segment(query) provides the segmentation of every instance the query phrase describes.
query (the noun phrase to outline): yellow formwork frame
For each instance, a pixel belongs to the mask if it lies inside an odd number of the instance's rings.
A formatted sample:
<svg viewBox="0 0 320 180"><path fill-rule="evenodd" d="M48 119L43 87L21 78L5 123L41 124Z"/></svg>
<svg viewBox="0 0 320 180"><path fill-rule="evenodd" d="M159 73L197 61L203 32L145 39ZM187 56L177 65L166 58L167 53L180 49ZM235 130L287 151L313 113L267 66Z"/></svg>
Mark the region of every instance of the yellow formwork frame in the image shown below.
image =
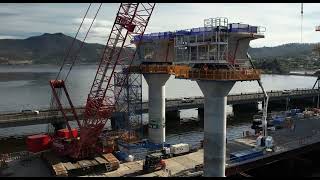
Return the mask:
<svg viewBox="0 0 320 180"><path fill-rule="evenodd" d="M259 80L261 75L261 70L253 69L241 68L243 69L228 69L230 70L223 69L213 70L195 69L191 69L189 66L185 65L139 65L141 66L137 66L131 67L131 71L136 71L134 72L140 71L138 72L146 74L149 73L155 73L168 74L175 75L176 78L186 79L201 80L209 80L230 81L244 81Z"/></svg>

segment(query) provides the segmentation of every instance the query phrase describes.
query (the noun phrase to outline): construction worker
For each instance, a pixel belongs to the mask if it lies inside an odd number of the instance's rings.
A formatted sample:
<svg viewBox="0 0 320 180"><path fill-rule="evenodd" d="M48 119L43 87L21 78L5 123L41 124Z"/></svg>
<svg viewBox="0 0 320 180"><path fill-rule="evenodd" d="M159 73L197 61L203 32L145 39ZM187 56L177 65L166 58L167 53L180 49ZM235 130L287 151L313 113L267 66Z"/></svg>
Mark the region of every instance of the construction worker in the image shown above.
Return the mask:
<svg viewBox="0 0 320 180"><path fill-rule="evenodd" d="M208 71L208 65L206 64L205 63L203 67L204 71Z"/></svg>
<svg viewBox="0 0 320 180"><path fill-rule="evenodd" d="M162 159L160 162L160 163L162 167L162 169L166 169L166 164L164 160Z"/></svg>

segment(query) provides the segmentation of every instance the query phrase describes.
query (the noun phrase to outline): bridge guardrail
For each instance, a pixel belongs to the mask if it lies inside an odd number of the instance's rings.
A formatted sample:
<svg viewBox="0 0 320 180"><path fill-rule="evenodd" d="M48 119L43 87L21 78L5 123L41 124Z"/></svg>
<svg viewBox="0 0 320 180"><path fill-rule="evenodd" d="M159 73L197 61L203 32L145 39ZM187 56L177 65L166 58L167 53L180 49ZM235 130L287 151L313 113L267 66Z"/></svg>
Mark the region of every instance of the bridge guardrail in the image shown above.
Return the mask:
<svg viewBox="0 0 320 180"><path fill-rule="evenodd" d="M285 93L281 90L271 91L266 92L269 94L271 100L272 99L276 97L286 97L290 96L293 97L303 95L308 95L312 94L314 95L319 93L320 92L316 89L298 88L297 89L293 89ZM16 120L28 118L38 118L40 119L49 116L55 111L47 110L41 110L39 115L25 114L20 112L16 113L4 114L0 115L0 121ZM183 102L182 98L176 98L166 99L166 101L167 107L175 107L173 106L180 107L188 107L192 105L203 103L203 97L201 96L193 96L195 97L190 97L188 98L192 100L192 102ZM228 97L228 102L239 101L251 101L257 99L263 99L263 93L259 91L254 93L250 92L251 93L230 94ZM143 109L147 109L147 101L143 101ZM84 110L84 107L79 106L75 108L79 111ZM56 112L60 112L57 109Z"/></svg>

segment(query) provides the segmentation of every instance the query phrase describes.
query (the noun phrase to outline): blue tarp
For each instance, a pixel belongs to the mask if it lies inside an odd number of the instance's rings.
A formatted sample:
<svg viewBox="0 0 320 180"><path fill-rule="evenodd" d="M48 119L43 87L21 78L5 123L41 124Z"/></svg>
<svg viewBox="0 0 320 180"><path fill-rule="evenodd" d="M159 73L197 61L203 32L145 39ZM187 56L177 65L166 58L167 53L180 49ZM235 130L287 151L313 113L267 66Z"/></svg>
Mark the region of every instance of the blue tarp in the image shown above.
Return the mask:
<svg viewBox="0 0 320 180"><path fill-rule="evenodd" d="M230 160L233 161L238 162L243 161L249 159L250 159L261 156L263 155L263 151L258 149L249 149L247 150L246 150L230 153Z"/></svg>
<svg viewBox="0 0 320 180"><path fill-rule="evenodd" d="M121 161L124 161L128 156L128 154L124 152L120 151L116 151L114 154L117 159Z"/></svg>
<svg viewBox="0 0 320 180"><path fill-rule="evenodd" d="M147 140L143 140L145 141L142 141L138 143L127 143L120 141L119 140L118 145L123 147L127 149L132 149L145 148L149 150L157 150L162 148L162 145L163 144L156 144L151 142ZM170 147L170 144L166 143L163 146L166 147Z"/></svg>
<svg viewBox="0 0 320 180"><path fill-rule="evenodd" d="M290 112L291 116L295 116L296 114L301 112L301 110L299 109L291 109Z"/></svg>

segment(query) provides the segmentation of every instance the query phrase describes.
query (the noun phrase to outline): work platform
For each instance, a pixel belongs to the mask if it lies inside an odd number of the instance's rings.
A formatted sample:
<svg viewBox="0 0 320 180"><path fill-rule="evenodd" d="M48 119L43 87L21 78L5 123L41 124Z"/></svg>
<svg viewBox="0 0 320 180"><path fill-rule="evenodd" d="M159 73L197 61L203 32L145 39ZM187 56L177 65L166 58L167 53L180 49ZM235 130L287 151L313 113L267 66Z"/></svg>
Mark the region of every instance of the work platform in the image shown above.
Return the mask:
<svg viewBox="0 0 320 180"><path fill-rule="evenodd" d="M214 70L206 69L208 70L202 69L194 69L188 66L184 65L142 65L138 66L132 66L130 69L131 72L146 74L168 74L173 75L177 78L181 79L200 80L204 80L227 81L248 81L259 80L261 75L261 70L253 69L247 69L243 68L239 69L220 69Z"/></svg>

